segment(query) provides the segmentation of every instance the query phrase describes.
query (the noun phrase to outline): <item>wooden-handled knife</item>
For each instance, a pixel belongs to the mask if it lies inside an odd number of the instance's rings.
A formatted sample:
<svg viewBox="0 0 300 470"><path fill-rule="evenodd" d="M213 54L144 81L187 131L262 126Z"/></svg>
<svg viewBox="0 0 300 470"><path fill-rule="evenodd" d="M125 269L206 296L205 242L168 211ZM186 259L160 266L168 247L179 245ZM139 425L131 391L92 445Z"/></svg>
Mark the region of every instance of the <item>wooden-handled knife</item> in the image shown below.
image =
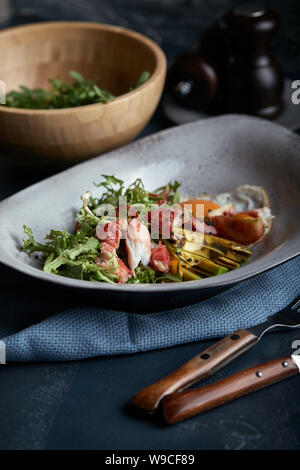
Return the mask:
<svg viewBox="0 0 300 470"><path fill-rule="evenodd" d="M260 365L244 370L217 382L197 389L175 393L166 396L162 402L162 409L165 420L170 424L172 424L193 416L204 412L250 393L297 374L300 370L300 356L294 355L276 359Z"/></svg>
<svg viewBox="0 0 300 470"><path fill-rule="evenodd" d="M245 330L241 329L227 336L192 359L175 371L153 384L143 389L136 394L133 399L134 405L146 411L153 411L157 409L163 397L167 395L183 389L211 375L222 368L227 364L256 344L266 332L276 327L293 328L300 326L300 297L291 304L279 312L271 316L267 321Z"/></svg>

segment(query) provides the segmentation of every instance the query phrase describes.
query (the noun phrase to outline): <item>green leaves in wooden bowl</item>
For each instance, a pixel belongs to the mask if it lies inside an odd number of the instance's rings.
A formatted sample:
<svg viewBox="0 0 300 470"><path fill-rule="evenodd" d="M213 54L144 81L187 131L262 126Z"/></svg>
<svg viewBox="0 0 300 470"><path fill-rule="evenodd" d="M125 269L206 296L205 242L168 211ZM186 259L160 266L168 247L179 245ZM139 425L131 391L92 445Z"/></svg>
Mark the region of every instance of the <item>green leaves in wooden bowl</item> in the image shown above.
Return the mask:
<svg viewBox="0 0 300 470"><path fill-rule="evenodd" d="M24 86L20 86L20 91L10 91L6 97L6 102L4 106L16 108L31 109L57 109L74 107L98 103L107 103L113 100L115 97L111 92L98 86L96 81L84 79L82 75L75 71L70 71L69 74L74 81L73 85L63 82L60 78L48 80L53 87L48 91L41 89L30 89ZM144 84L150 78L150 72L144 71L137 80L136 84L131 87L130 91Z"/></svg>

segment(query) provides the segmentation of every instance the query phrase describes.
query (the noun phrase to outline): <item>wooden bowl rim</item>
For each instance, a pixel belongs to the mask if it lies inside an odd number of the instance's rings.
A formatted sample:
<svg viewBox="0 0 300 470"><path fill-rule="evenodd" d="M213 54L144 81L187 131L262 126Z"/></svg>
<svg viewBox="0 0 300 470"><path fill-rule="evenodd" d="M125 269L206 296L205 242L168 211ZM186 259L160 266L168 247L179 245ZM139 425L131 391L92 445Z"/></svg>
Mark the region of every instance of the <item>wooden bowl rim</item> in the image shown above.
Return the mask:
<svg viewBox="0 0 300 470"><path fill-rule="evenodd" d="M131 29L109 24L93 22L73 21L48 21L46 22L40 22L6 28L0 31L0 39L4 36L8 36L15 31L21 32L31 30L45 30L58 27L63 28L72 28L76 27L82 29L88 28L95 30L106 30L121 33L143 43L154 53L156 60L156 66L154 71L146 82L136 89L132 90L117 97L112 101L108 103L98 103L74 107L55 109L28 109L0 106L0 113L21 114L27 115L60 114L66 114L75 110L80 111L94 110L100 107L108 107L116 106L122 101L128 99L128 96L132 97L139 94L148 86L155 82L162 72L166 72L166 57L159 45L149 38Z"/></svg>

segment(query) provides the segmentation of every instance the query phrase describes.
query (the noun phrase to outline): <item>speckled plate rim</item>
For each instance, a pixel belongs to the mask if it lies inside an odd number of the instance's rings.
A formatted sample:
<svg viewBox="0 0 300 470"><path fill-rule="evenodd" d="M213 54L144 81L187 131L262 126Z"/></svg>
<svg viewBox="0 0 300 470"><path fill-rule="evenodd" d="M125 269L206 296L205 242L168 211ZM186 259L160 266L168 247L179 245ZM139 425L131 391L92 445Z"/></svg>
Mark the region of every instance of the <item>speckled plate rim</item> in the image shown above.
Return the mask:
<svg viewBox="0 0 300 470"><path fill-rule="evenodd" d="M0 262L9 267L35 278L70 287L93 290L124 292L140 294L144 293L151 294L166 292L210 290L214 288L230 286L244 280L271 269L295 257L300 255L300 246L299 239L294 237L293 241L284 240L276 249L238 269L221 275L197 281L190 281L179 283L153 284L111 284L72 279L53 275L25 263L6 252L4 242L0 246ZM83 167L89 165L91 161L107 158L116 153L118 149L106 154L76 165L66 170L32 185L10 197L0 202L0 216L1 220L5 219L5 214L28 193L39 191L44 184L60 182L64 178ZM215 121L221 119L241 119L255 121L259 124L263 121L266 125L278 128L278 132L287 133L300 149L300 137L281 126L273 123L266 123L262 119L238 115L228 115L209 119L211 126ZM122 152L150 141L154 138L165 138L178 131L178 126L159 132L122 147ZM202 120L197 122L185 124L179 127L184 128L201 125ZM0 226L0 237L4 241L8 238L4 228ZM300 227L298 234L300 238Z"/></svg>

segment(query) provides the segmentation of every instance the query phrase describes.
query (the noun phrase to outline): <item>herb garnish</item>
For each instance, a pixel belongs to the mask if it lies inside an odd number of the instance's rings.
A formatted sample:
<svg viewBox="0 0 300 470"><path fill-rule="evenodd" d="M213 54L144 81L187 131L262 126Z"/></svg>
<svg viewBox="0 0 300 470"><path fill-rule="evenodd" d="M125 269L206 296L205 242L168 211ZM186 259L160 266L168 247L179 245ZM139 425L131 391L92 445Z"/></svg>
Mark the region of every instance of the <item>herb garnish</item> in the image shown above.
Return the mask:
<svg viewBox="0 0 300 470"><path fill-rule="evenodd" d="M113 258L108 269L104 269L97 266L94 261L96 257L100 255L101 251L101 246L99 241L93 237L87 237L84 229L82 228L73 235L65 230L61 231L51 230L50 234L46 236L47 242L43 244L36 242L31 229L24 225L24 232L29 239L23 239L23 246L21 251L26 251L29 255L35 252L41 252L44 258L44 271L50 273L75 278L93 281L98 281L113 282L119 277L114 274L117 268L114 264Z"/></svg>
<svg viewBox="0 0 300 470"><path fill-rule="evenodd" d="M147 71L144 71L140 76L135 85L131 87L131 91L133 89L135 89L142 85L149 79L150 75L151 74Z"/></svg>
<svg viewBox="0 0 300 470"><path fill-rule="evenodd" d="M48 91L41 89L30 89L24 86L20 86L20 91L11 91L6 96L6 102L4 106L16 108L31 109L57 109L81 106L98 103L107 103L113 100L115 97L111 92L98 86L96 81L84 79L82 75L75 71L70 71L69 74L74 81L73 85L63 82L60 78L48 80L53 87ZM139 78L136 83L129 91L138 87L147 81L150 76L149 72L144 71Z"/></svg>
<svg viewBox="0 0 300 470"><path fill-rule="evenodd" d="M100 183L94 183L95 187L100 187L105 189L102 195L99 199L91 199L90 202L94 208L102 204L111 204L117 207L119 203L119 197L127 197L127 204L131 205L140 204L144 204L149 210L152 204L157 202L159 198L154 194L167 190L168 194L168 199L167 204L171 205L180 201L180 195L179 190L180 184L176 181L160 188L159 188L153 193L146 190L141 179L137 178L134 182L125 189L124 181L116 178L115 176L102 174L104 181Z"/></svg>

